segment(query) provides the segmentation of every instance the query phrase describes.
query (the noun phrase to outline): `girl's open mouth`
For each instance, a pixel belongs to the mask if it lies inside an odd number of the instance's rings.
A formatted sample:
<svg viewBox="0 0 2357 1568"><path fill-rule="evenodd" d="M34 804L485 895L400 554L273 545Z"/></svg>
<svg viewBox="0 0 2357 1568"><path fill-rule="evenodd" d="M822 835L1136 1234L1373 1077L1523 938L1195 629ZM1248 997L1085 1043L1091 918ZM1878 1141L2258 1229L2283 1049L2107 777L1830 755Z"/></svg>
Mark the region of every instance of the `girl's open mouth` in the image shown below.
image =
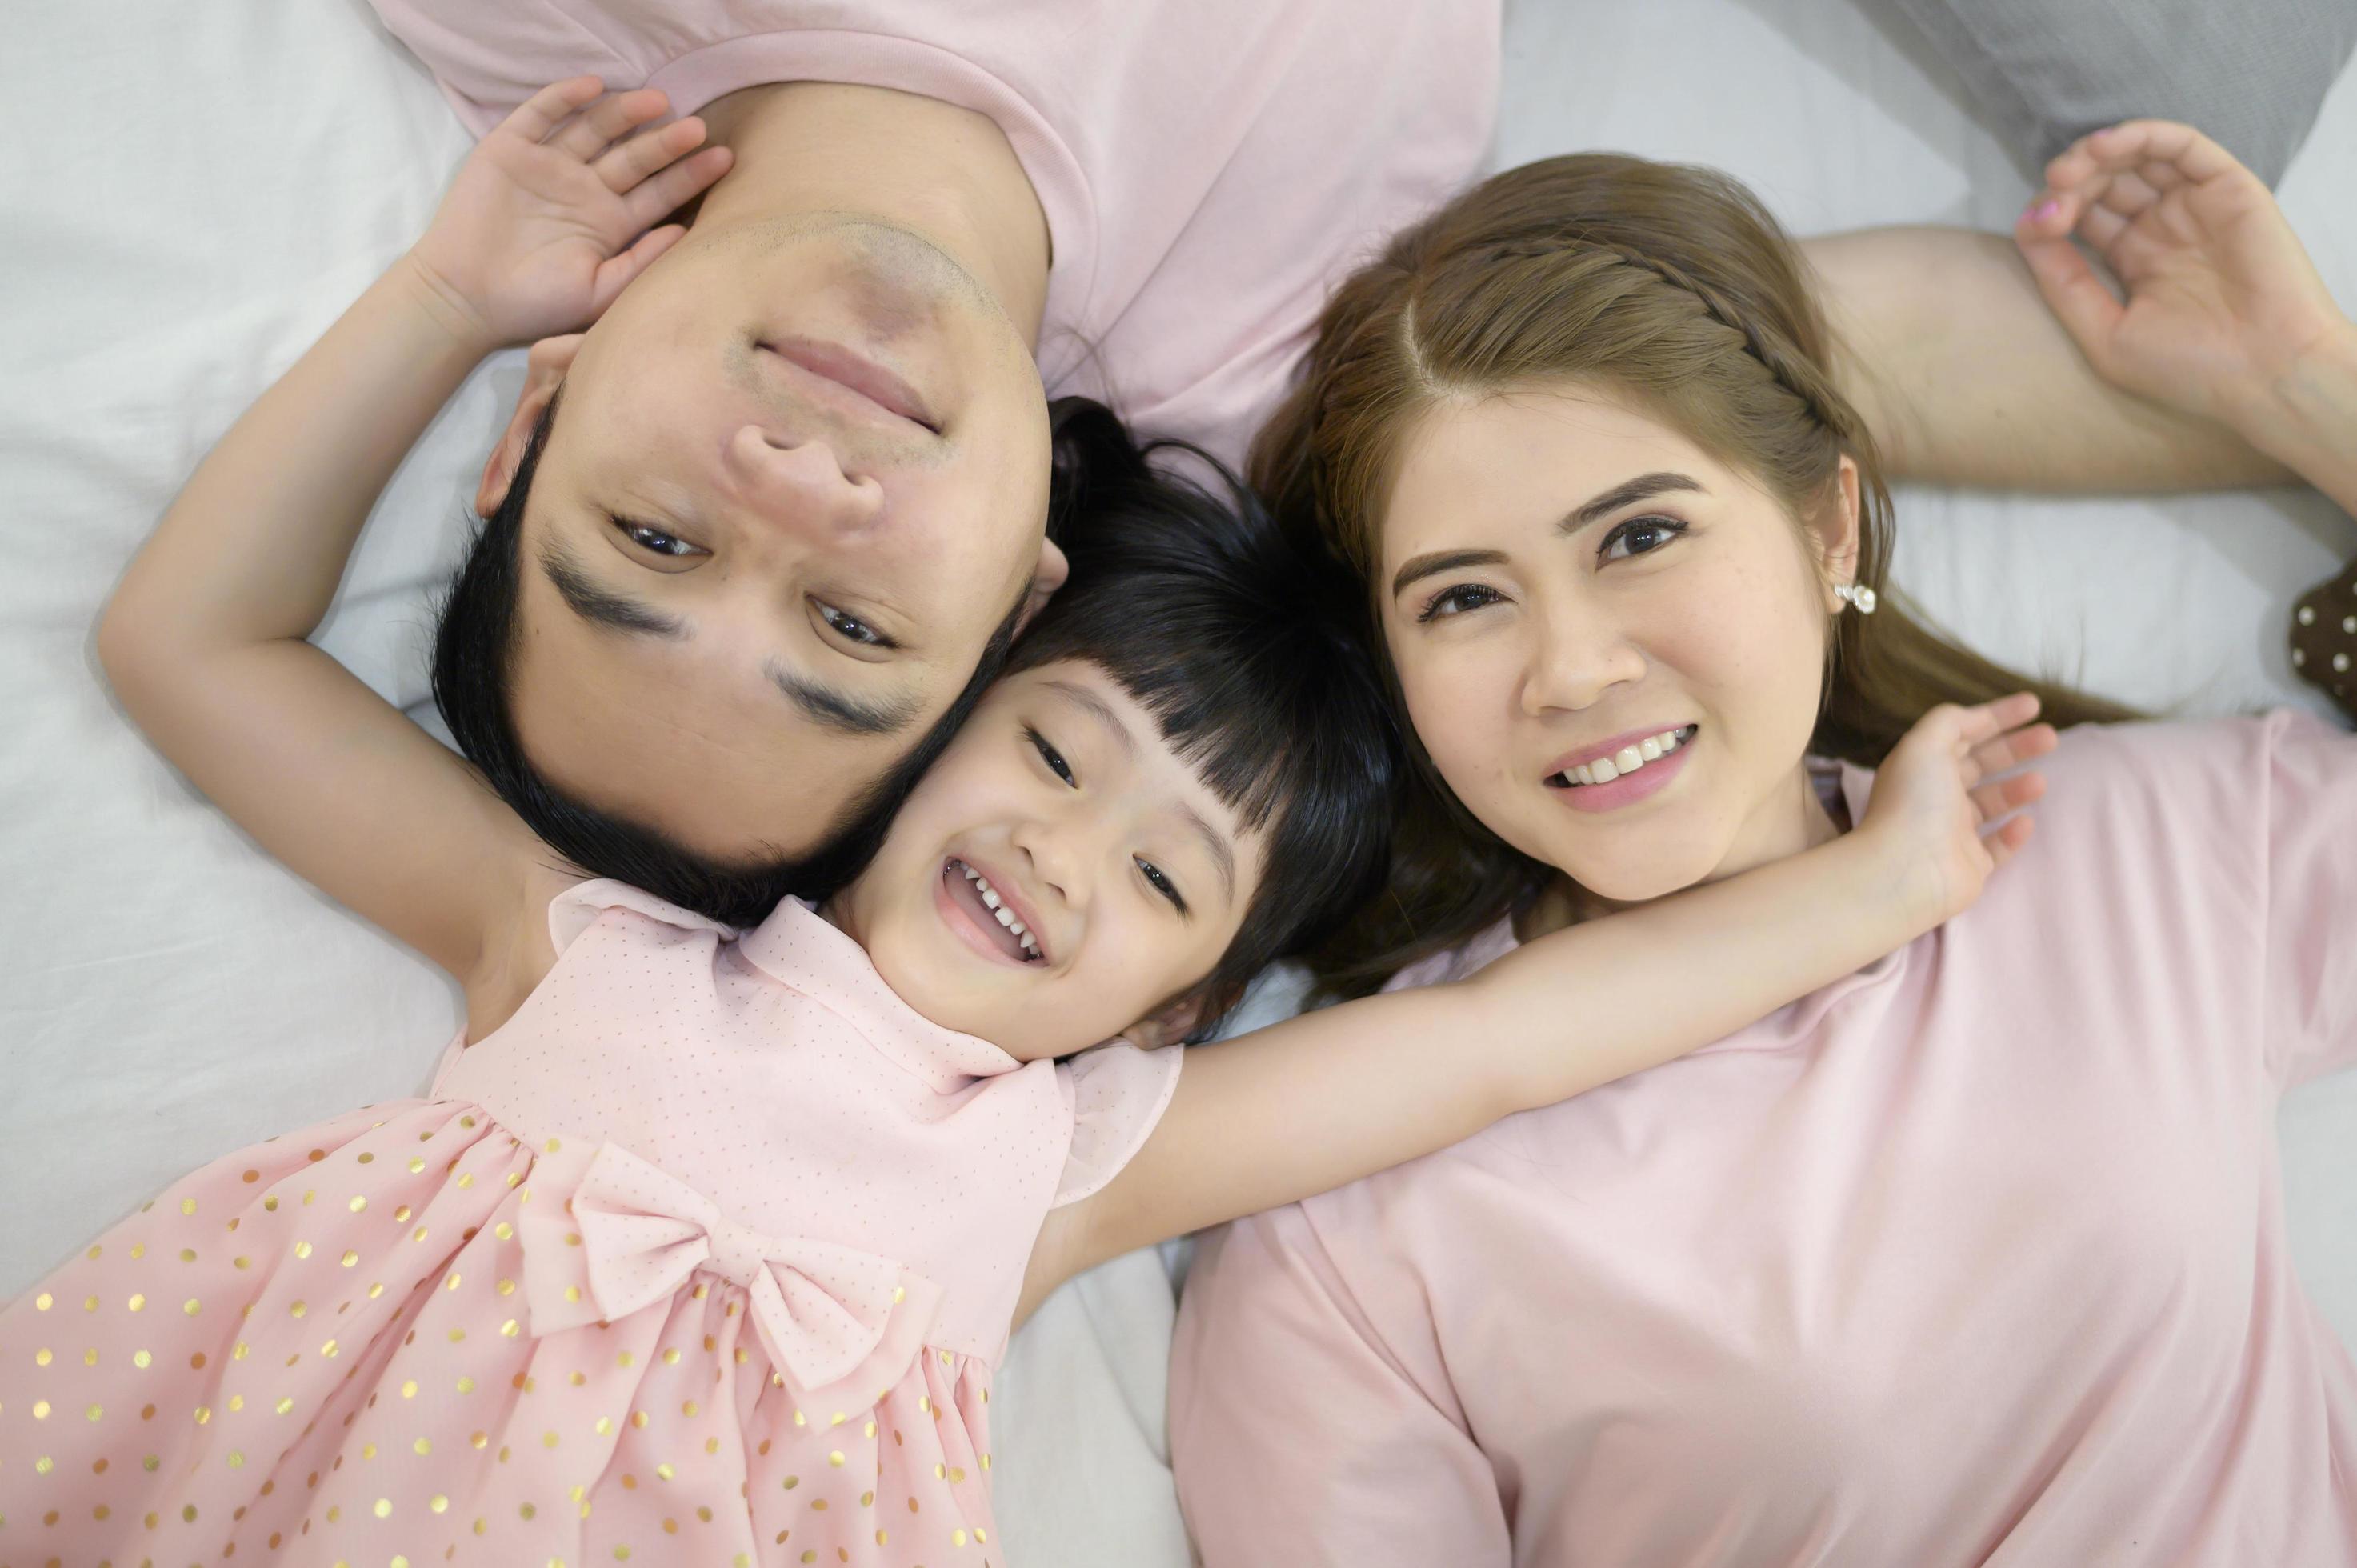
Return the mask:
<svg viewBox="0 0 2357 1568"><path fill-rule="evenodd" d="M1017 963L1045 963L1046 958L1036 935L1027 929L983 874L955 856L945 861L941 878L941 897L991 952Z"/></svg>

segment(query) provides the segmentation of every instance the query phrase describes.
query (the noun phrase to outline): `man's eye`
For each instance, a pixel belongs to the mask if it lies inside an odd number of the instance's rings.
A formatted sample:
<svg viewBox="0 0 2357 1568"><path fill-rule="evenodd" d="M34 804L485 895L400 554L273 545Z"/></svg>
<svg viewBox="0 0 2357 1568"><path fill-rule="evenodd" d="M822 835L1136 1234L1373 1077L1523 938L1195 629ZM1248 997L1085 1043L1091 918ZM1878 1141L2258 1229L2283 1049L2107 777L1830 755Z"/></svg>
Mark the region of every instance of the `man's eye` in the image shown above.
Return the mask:
<svg viewBox="0 0 2357 1568"><path fill-rule="evenodd" d="M1188 913L1188 905L1175 886L1162 870L1148 861L1138 859L1136 863L1146 881L1181 914Z"/></svg>
<svg viewBox="0 0 2357 1568"><path fill-rule="evenodd" d="M614 521L617 527L635 544L651 553L676 557L681 557L702 553L700 547L649 525L617 517Z"/></svg>
<svg viewBox="0 0 2357 1568"><path fill-rule="evenodd" d="M1456 585L1443 590L1426 603L1416 618L1419 624L1459 614L1501 601L1502 596L1495 590L1483 585L1468 584Z"/></svg>
<svg viewBox="0 0 2357 1568"><path fill-rule="evenodd" d="M1047 766L1063 781L1074 788L1078 788L1078 782L1071 770L1060 754L1035 729L1026 725L1024 734Z"/></svg>
<svg viewBox="0 0 2357 1568"><path fill-rule="evenodd" d="M1599 545L1599 561L1607 561L1655 552L1685 532L1688 525L1674 519L1664 517L1643 517L1624 521L1610 531Z"/></svg>
<svg viewBox="0 0 2357 1568"><path fill-rule="evenodd" d="M822 603L819 607L822 618L830 628L849 640L862 645L886 647L891 646L890 639L856 618Z"/></svg>

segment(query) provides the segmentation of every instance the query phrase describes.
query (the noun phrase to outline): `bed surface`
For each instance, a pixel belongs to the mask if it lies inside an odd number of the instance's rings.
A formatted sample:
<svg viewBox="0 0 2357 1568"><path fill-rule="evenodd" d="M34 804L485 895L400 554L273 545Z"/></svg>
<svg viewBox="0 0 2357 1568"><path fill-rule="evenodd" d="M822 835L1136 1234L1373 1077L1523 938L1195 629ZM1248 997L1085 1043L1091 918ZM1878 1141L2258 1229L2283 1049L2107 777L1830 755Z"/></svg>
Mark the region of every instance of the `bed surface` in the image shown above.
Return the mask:
<svg viewBox="0 0 2357 1568"><path fill-rule="evenodd" d="M138 5L97 27L82 7L33 8L15 18L0 108L0 1295L16 1292L168 1179L221 1153L361 1102L418 1092L459 1016L456 991L435 969L279 870L154 757L105 696L90 647L93 617L124 563L210 442L419 230L468 141L428 80L356 0L217 0L208 6ZM1907 220L2007 228L2029 188L1922 48L1864 11L1800 0L1651 0L1644 6L1524 1L1510 8L1499 163L1590 146L1718 164L1750 182L1797 232ZM2289 677L2281 619L2293 595L2357 551L2357 524L2305 492L2083 501L1901 492L1899 577L1938 618L1996 658L2054 670L2134 702L2200 714L2316 698ZM1161 1257L1125 1258L1062 1291L1020 1337L1002 1380L1001 1514L1017 1563L1044 1564L1186 1563L1161 1438L1172 1293ZM472 481L522 377L519 353L486 364L452 402L382 502L320 640L380 690L423 717L430 587L456 560ZM2357 1073L2296 1093L2281 1118L2295 1254L2325 1316L2357 1344ZM2345 307L2357 290L2357 82L2345 76L2282 187L2283 200Z"/></svg>

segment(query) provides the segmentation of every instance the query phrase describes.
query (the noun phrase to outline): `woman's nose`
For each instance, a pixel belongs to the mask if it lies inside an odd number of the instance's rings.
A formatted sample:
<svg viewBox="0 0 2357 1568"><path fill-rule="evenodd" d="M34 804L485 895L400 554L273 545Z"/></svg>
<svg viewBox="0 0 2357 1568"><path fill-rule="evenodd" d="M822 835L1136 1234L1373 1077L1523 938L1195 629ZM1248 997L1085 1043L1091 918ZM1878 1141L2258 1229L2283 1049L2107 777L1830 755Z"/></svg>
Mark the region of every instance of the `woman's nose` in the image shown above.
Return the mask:
<svg viewBox="0 0 2357 1568"><path fill-rule="evenodd" d="M1583 617L1575 622L1554 617L1543 623L1533 647L1521 693L1523 712L1535 717L1551 711L1580 711L1591 706L1614 686L1641 680L1647 663L1637 647L1619 628Z"/></svg>
<svg viewBox="0 0 2357 1568"><path fill-rule="evenodd" d="M864 531L877 520L883 501L880 487L873 478L846 476L835 452L821 439L791 440L750 423L738 428L726 446L724 464L747 511L764 524L813 542L831 541Z"/></svg>

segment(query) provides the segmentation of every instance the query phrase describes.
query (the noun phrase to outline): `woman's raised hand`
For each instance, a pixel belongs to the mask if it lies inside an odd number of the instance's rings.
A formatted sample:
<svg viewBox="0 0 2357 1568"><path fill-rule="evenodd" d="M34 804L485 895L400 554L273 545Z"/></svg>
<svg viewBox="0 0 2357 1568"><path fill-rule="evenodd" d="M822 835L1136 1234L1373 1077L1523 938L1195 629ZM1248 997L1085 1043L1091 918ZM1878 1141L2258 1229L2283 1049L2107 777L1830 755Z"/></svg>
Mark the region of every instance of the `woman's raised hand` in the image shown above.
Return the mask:
<svg viewBox="0 0 2357 1568"><path fill-rule="evenodd" d="M1881 845L1926 929L1958 914L1977 900L1989 876L2029 841L2034 823L2021 810L2043 796L2046 779L2036 771L2015 771L2053 751L2058 740L2053 726L2034 723L2040 707L2035 695L2019 693L1971 708L1944 703L1929 711L1900 740L1878 770L1865 816L1857 832Z"/></svg>
<svg viewBox="0 0 2357 1568"><path fill-rule="evenodd" d="M454 326L492 347L577 330L597 318L624 287L685 232L683 225L652 226L713 185L731 165L726 147L703 147L705 125L694 117L641 130L668 111L668 100L660 90L643 89L603 96L600 80L586 75L544 88L485 137L465 161L429 228L409 254L420 275L455 315Z"/></svg>
<svg viewBox="0 0 2357 1568"><path fill-rule="evenodd" d="M2045 187L2017 222L2015 238L2048 303L2099 374L2127 392L2242 430L2277 384L2348 326L2266 186L2216 143L2186 124L2147 120L2124 123L2084 136L2048 165ZM2125 303L2115 296L2072 242L2073 233L2102 258L2126 291Z"/></svg>

